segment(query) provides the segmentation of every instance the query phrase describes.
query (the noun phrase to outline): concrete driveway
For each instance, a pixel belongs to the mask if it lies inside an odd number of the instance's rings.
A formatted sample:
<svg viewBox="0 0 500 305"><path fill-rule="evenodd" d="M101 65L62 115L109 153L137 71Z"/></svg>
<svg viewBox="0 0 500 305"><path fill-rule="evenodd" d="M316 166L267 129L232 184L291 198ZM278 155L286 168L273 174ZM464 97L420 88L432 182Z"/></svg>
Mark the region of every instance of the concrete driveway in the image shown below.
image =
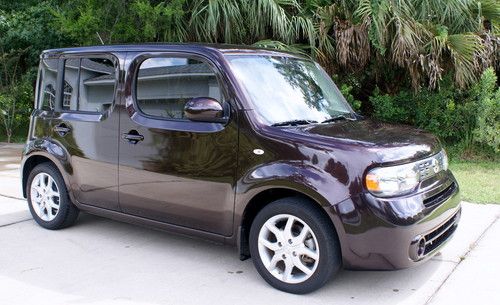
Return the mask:
<svg viewBox="0 0 500 305"><path fill-rule="evenodd" d="M19 172L20 146L0 144L0 304L260 304L432 304L500 304L500 260L497 255L500 251L500 205L479 205L464 203L462 220L454 238L441 253L425 264L413 269L387 272L373 271L343 271L322 289L306 296L291 295L273 289L264 282L254 269L250 259L241 263L234 248L139 227L85 214L80 215L76 226L59 231L48 231L36 225L29 214L26 201L21 198Z"/></svg>

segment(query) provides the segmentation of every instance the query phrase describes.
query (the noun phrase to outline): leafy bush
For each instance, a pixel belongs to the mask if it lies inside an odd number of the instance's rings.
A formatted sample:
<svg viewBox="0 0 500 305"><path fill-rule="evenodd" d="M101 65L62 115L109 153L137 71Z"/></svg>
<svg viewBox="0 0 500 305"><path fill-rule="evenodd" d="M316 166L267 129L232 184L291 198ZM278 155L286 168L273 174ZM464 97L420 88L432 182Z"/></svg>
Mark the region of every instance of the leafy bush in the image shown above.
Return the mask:
<svg viewBox="0 0 500 305"><path fill-rule="evenodd" d="M40 52L45 49L58 47L70 44L72 42L58 30L54 25L53 7L50 2L43 1L19 10L13 10L9 13L0 11L0 53L10 53L15 50L23 50L21 66L25 72L38 65Z"/></svg>
<svg viewBox="0 0 500 305"><path fill-rule="evenodd" d="M387 94L381 95L380 91L377 87L370 99L373 106L373 117L380 120L388 122L412 124L414 123L413 116L413 110L411 106L412 100L413 98L411 92L407 91L402 91L396 95L391 95Z"/></svg>
<svg viewBox="0 0 500 305"><path fill-rule="evenodd" d="M494 71L490 68L483 73L479 81L468 90L458 90L449 76L440 83L440 91L424 89L416 93L405 89L394 95L383 94L377 89L370 98L373 109L373 117L382 121L409 124L429 131L433 133L446 143L451 144L458 144L462 150L471 149L474 143L492 148L495 152L499 153L500 137L500 89L496 86L497 79Z"/></svg>
<svg viewBox="0 0 500 305"><path fill-rule="evenodd" d="M468 92L458 90L451 81L446 80L441 85L441 90L437 92L427 90L423 90L419 93L415 95L413 102L413 109L415 118L414 125L418 127L429 131L435 134L446 143L464 143L467 148L472 144L471 132L474 127L474 117L470 115L473 111L473 104L468 96Z"/></svg>
<svg viewBox="0 0 500 305"><path fill-rule="evenodd" d="M356 99L355 98L351 92L353 88L354 87L344 84L343 83L339 89L348 102L350 104L354 111L359 112L361 108L362 102Z"/></svg>
<svg viewBox="0 0 500 305"><path fill-rule="evenodd" d="M496 88L497 78L492 68L485 70L479 83L474 86L473 90L477 96L477 106L471 109L477 116L476 127L473 132L474 140L487 146L492 148L496 153L500 153L500 88Z"/></svg>
<svg viewBox="0 0 500 305"><path fill-rule="evenodd" d="M33 89L31 80L27 77L24 77L20 83L11 87L9 91L5 92L0 92L0 117L1 129L6 136L7 142L11 142L12 137L14 136L19 129L24 129L29 123L30 114L32 110L33 98Z"/></svg>

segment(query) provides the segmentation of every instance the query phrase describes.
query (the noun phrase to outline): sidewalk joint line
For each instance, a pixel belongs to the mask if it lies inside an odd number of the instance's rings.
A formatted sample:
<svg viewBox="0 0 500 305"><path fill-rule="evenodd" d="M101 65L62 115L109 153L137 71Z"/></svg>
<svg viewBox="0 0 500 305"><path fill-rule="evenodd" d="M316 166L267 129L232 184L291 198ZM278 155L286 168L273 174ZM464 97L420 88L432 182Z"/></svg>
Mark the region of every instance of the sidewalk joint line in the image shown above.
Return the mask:
<svg viewBox="0 0 500 305"><path fill-rule="evenodd" d="M28 221L32 220L32 218L27 218L29 219L25 219L10 223L2 225L0 225L0 228L6 227L17 224Z"/></svg>
<svg viewBox="0 0 500 305"><path fill-rule="evenodd" d="M25 201L26 200L25 198L21 198L14 196L2 194L0 194L1 198L2 197L13 199Z"/></svg>

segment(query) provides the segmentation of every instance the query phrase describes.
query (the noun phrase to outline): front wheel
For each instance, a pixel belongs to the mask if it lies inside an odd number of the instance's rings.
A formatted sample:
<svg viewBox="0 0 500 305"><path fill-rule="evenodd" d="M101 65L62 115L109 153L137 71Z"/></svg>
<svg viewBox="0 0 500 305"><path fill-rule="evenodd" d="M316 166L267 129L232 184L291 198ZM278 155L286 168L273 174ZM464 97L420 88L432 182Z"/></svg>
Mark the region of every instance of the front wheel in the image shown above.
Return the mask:
<svg viewBox="0 0 500 305"><path fill-rule="evenodd" d="M339 244L335 230L331 222L313 202L297 197L290 197L277 200L264 207L257 215L251 226L249 242L251 255L255 266L262 277L271 285L280 290L297 294L303 294L311 292L323 286L339 269L341 265L341 258Z"/></svg>

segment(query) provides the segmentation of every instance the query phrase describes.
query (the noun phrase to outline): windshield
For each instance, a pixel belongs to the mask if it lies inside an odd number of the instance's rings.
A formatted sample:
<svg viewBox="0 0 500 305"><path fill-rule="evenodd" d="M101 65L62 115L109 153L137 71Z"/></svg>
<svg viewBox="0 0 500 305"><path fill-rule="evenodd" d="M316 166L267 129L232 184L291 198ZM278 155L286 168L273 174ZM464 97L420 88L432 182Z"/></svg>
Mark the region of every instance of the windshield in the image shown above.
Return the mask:
<svg viewBox="0 0 500 305"><path fill-rule="evenodd" d="M331 79L321 67L313 61L283 56L249 55L228 55L228 59L235 75L251 99L254 109L267 124L278 126L318 123L327 121L332 122L338 119L355 119L354 114L342 95Z"/></svg>

